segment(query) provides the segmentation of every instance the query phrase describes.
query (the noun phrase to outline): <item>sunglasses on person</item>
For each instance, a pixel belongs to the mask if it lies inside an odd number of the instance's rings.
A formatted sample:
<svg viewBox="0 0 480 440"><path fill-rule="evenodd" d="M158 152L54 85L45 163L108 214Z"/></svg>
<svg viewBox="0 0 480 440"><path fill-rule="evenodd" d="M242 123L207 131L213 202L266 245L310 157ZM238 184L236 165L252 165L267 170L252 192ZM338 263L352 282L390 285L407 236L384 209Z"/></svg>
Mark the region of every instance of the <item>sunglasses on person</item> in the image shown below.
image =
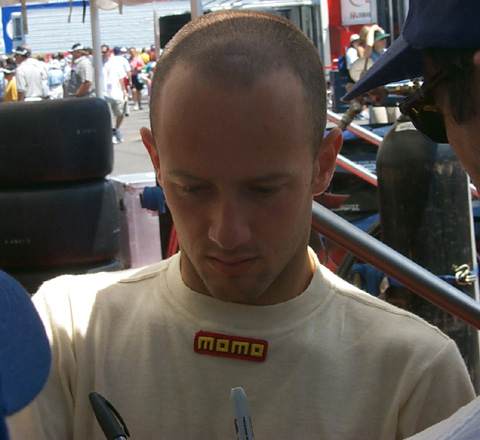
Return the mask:
<svg viewBox="0 0 480 440"><path fill-rule="evenodd" d="M432 91L442 83L450 75L445 72L439 72L427 84L425 83L401 103L399 107L402 114L409 116L415 128L432 141L438 143L448 143L443 113L439 109L435 104Z"/></svg>

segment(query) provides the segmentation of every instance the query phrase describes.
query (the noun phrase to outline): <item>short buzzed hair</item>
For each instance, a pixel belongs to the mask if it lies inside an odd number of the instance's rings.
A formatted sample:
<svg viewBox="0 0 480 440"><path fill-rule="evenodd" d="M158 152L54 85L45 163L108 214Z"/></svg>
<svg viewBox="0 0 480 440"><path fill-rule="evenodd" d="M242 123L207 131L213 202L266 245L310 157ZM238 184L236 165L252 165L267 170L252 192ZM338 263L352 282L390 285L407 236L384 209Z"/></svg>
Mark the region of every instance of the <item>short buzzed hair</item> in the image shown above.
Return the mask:
<svg viewBox="0 0 480 440"><path fill-rule="evenodd" d="M151 92L151 111L150 116L152 132L154 132L155 118L162 87L169 73L179 61L193 67L200 76L213 84L220 83L235 88L248 86L270 72L284 68L290 69L303 87L305 100L311 122L310 138L316 153L323 139L326 123L326 86L323 64L316 48L304 33L289 21L277 15L259 11L239 10L225 11L210 13L190 22L181 29L166 46L156 65Z"/></svg>

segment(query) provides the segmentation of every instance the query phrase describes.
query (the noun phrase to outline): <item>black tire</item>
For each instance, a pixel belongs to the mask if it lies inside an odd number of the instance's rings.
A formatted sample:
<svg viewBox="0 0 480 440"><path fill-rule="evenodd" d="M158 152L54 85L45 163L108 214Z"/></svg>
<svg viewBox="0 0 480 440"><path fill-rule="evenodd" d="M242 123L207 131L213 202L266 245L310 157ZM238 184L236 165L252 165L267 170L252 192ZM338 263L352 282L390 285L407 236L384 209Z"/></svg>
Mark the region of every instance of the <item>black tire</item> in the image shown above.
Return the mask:
<svg viewBox="0 0 480 440"><path fill-rule="evenodd" d="M60 266L48 269L34 269L30 270L26 269L20 270L17 269L8 271L10 275L16 279L25 289L28 293L33 294L37 291L41 284L46 281L61 275L68 274L80 274L102 272L106 271L108 272L120 270L122 269L119 263L115 260L107 260L105 261L74 265Z"/></svg>
<svg viewBox="0 0 480 440"><path fill-rule="evenodd" d="M114 183L103 179L89 182L39 186L34 189L30 188L0 191L0 264L1 268L50 267L60 265L92 262L113 258L118 254L120 247L120 227L119 212Z"/></svg>
<svg viewBox="0 0 480 440"><path fill-rule="evenodd" d="M107 103L99 98L85 98L31 102L5 103L0 106L0 185L25 185L33 183L70 181L102 178L111 173L113 166L113 155L111 117Z"/></svg>

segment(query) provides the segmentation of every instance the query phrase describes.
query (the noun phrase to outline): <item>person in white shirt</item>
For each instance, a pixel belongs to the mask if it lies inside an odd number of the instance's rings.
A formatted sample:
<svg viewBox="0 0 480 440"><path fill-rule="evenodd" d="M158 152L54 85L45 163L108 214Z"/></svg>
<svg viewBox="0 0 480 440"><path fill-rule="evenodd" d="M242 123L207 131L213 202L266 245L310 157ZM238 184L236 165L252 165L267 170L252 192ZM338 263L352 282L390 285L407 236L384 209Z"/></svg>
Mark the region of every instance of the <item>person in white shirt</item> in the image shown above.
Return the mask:
<svg viewBox="0 0 480 440"><path fill-rule="evenodd" d="M358 58L363 56L363 49L360 43L360 36L357 34L352 34L350 38L350 45L346 52L345 56L346 60L346 66L349 71L351 66Z"/></svg>
<svg viewBox="0 0 480 440"><path fill-rule="evenodd" d="M132 86L132 81L131 68L130 64L127 59L122 52L122 48L115 46L113 49L113 57L111 57L113 61L118 62L121 67L125 72L126 76L124 79L125 85L127 92ZM125 96L124 109L124 115L129 117L129 102L128 104L129 97L128 92Z"/></svg>
<svg viewBox="0 0 480 440"><path fill-rule="evenodd" d="M42 63L31 57L31 53L28 47L23 46L17 48L14 52L15 60L17 64L16 77L18 96L18 101L38 101L48 97L48 86L47 81L48 75L43 63Z"/></svg>
<svg viewBox="0 0 480 440"><path fill-rule="evenodd" d="M104 98L110 106L112 113L115 118L115 126L113 129L112 143L124 142L120 132L120 127L124 118L124 106L125 100L128 94L125 84L124 78L128 77L125 70L116 59L115 56L110 57L109 46L105 45L101 46L103 66L104 92Z"/></svg>

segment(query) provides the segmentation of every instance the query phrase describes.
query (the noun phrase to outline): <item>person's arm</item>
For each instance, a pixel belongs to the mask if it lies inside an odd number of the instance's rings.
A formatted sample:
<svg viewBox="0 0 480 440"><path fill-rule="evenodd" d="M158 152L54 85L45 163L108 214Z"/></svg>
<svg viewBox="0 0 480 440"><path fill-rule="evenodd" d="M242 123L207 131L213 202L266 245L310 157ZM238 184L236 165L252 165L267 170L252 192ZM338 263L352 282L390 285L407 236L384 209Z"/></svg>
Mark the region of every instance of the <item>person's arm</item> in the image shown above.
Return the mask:
<svg viewBox="0 0 480 440"><path fill-rule="evenodd" d="M128 96L128 92L125 83L126 74L125 76L122 76L119 80L120 86L123 92L124 96L124 101Z"/></svg>
<svg viewBox="0 0 480 440"><path fill-rule="evenodd" d="M462 408L449 418L405 440L457 440L461 439L468 440L475 440L480 439L480 396L473 401Z"/></svg>
<svg viewBox="0 0 480 440"><path fill-rule="evenodd" d="M375 41L374 40L375 35L375 31L378 31L383 32L383 29L379 26L375 24L370 27L370 28L367 34L365 44L366 44L363 56L365 58L369 58L372 52Z"/></svg>
<svg viewBox="0 0 480 440"><path fill-rule="evenodd" d="M15 74L17 91L18 93L18 101L23 101L25 97L26 86L26 82L25 77L21 71L20 73L20 69L17 68L17 70Z"/></svg>
<svg viewBox="0 0 480 440"><path fill-rule="evenodd" d="M87 93L92 83L90 82L92 81L84 81L80 86L75 93L74 97L81 97Z"/></svg>

